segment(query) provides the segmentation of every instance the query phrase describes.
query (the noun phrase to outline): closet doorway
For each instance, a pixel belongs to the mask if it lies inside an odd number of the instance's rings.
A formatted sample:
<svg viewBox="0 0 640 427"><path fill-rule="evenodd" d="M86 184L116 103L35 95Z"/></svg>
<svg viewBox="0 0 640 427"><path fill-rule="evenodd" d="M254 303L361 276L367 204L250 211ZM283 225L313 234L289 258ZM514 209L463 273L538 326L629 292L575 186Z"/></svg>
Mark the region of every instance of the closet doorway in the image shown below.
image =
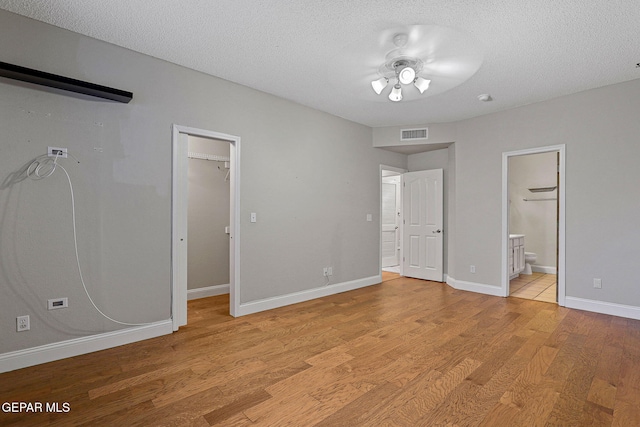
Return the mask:
<svg viewBox="0 0 640 427"><path fill-rule="evenodd" d="M228 141L188 135L188 231L187 292L189 300L225 294L229 293L230 264L229 260L230 208L230 145Z"/></svg>
<svg viewBox="0 0 640 427"><path fill-rule="evenodd" d="M225 165L226 159L222 160L220 155L195 151L191 152L192 161L199 157L198 161L212 161L222 164L220 179L228 180L229 196L225 204L229 211L228 222L228 229L222 228L224 232L228 231L229 252L228 283L230 314L235 316L239 308L239 260L239 213L237 207L239 203L240 149L240 138L236 136L200 129L177 125L173 125L172 130L172 277L172 315L173 329L176 330L187 323L188 276L189 264L188 252L189 242L189 164L190 138L206 145L208 141L222 142L229 145L228 165ZM220 292L227 289L213 285L203 292Z"/></svg>

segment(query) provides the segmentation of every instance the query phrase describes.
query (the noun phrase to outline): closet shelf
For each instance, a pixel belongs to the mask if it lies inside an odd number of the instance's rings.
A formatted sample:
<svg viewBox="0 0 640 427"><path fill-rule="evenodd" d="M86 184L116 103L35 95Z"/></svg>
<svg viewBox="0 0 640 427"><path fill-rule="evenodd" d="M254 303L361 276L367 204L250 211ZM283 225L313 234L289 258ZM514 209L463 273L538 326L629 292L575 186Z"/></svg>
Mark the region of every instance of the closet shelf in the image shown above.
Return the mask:
<svg viewBox="0 0 640 427"><path fill-rule="evenodd" d="M545 192L549 192L553 191L557 189L557 186L554 186L550 187L543 187L529 188L529 191L534 193Z"/></svg>

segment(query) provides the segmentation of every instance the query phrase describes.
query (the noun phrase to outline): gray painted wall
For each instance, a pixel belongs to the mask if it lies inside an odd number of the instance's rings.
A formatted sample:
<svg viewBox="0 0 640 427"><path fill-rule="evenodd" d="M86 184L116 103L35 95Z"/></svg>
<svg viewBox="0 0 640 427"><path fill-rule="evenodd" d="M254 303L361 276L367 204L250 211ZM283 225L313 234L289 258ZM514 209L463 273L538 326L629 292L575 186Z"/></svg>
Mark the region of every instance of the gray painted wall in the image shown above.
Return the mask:
<svg viewBox="0 0 640 427"><path fill-rule="evenodd" d="M635 267L640 256L640 228L636 225L640 214L640 199L637 195L640 170L637 165L640 154L638 139L640 132L640 79L596 89L473 119L458 123L456 146L456 279L500 286L501 254L501 153L528 148L566 144L566 291L569 296L640 307L640 294L635 276ZM593 289L593 278L602 278L602 289ZM471 263L477 266L476 275L468 273Z"/></svg>
<svg viewBox="0 0 640 427"><path fill-rule="evenodd" d="M58 173L45 181L7 181L32 160L46 151L48 145L67 147L82 162L62 161L73 181L76 199L79 251L87 286L100 308L112 317L128 322L149 322L170 318L171 214L171 124L179 124L242 137L240 191L241 303L324 286L323 266L334 266L332 281L336 283L379 275L379 164L406 168L406 156L372 148L372 129L257 91L0 10L0 49L3 61L134 92L131 104L115 103L0 79L0 169L3 183L0 193L0 349L2 353L122 328L102 318L88 303L75 269L69 191L64 174ZM69 309L46 311L46 299L68 296ZM15 317L30 314L32 331L15 333ZM258 212L258 223L249 223L249 212ZM374 222L366 222L366 213L373 213Z"/></svg>
<svg viewBox="0 0 640 427"><path fill-rule="evenodd" d="M189 158L188 170L188 289L194 289L218 285L229 284L230 272L229 235L225 233L225 227L230 225L230 181L225 179L229 170L224 168L224 162ZM188 140L189 152L229 157L230 151L230 143L226 141L215 140L190 136Z"/></svg>

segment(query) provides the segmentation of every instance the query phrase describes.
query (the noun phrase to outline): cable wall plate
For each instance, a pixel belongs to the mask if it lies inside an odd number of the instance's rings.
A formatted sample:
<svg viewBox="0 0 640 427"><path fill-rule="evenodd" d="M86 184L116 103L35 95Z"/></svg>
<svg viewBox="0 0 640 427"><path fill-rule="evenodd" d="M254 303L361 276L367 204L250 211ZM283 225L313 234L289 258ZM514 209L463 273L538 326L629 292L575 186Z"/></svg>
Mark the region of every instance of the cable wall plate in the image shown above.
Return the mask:
<svg viewBox="0 0 640 427"><path fill-rule="evenodd" d="M54 147L49 146L48 149L47 153L49 157L67 158L68 156L68 149L66 148Z"/></svg>
<svg viewBox="0 0 640 427"><path fill-rule="evenodd" d="M48 310L53 310L57 309L66 308L68 307L68 299L69 298L65 297L63 298L49 299L48 302Z"/></svg>

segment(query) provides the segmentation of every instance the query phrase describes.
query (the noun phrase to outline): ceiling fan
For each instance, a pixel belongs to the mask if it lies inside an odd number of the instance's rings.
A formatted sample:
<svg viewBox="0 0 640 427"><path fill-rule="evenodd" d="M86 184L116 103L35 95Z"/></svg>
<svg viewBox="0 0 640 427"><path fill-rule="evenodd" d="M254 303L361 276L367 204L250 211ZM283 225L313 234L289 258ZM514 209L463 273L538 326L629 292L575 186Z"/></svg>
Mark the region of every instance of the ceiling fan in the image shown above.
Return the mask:
<svg viewBox="0 0 640 427"><path fill-rule="evenodd" d="M468 35L453 28L435 25L413 25L391 28L381 32L377 37L364 39L348 45L330 65L330 73L340 73L341 78L334 81L337 85L363 99L374 101L411 101L420 99L447 91L463 83L477 72L483 62L483 49L479 42Z"/></svg>

